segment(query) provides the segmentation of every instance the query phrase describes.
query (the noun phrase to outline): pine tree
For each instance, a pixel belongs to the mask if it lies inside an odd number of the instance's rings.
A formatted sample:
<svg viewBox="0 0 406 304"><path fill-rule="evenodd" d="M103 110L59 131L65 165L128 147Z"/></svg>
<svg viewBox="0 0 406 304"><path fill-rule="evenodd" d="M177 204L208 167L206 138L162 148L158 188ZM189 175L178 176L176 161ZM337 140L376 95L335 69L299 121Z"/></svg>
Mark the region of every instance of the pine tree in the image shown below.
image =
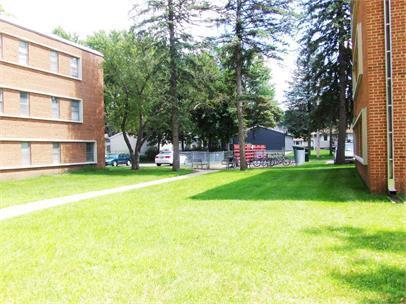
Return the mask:
<svg viewBox="0 0 406 304"><path fill-rule="evenodd" d="M345 163L345 143L347 126L351 120L352 98L352 85L351 80L352 72L351 29L351 13L350 0L304 0L303 4L306 28L302 42L306 42L308 55L311 57L312 91L319 99L320 103L327 112L323 113L333 121L338 113L338 142L336 163Z"/></svg>
<svg viewBox="0 0 406 304"><path fill-rule="evenodd" d="M273 58L278 58L280 52L283 48L282 37L290 31L290 0L228 0L226 5L218 10L221 17L217 18L217 23L223 26L226 30L225 34L219 37L219 41L229 45L233 48L233 59L232 61L235 74L236 88L236 93L235 100L237 112L238 124L238 136L241 159L240 164L240 169L244 171L247 167L245 155L245 146L246 128L244 108L245 106L243 80L253 57L258 54Z"/></svg>
<svg viewBox="0 0 406 304"><path fill-rule="evenodd" d="M145 2L145 6L135 5L134 10L135 14L134 19L145 18L134 25L133 29L140 35L151 35L158 39L169 48L169 59L168 61L170 73L169 78L169 90L168 95L172 107L171 111L173 155L173 170L176 171L180 168L179 155L179 113L180 109L178 93L178 82L180 54L187 46L191 39L191 35L184 29L189 25L193 23L198 16L198 12L203 10L208 7L205 3L195 0L149 0Z"/></svg>

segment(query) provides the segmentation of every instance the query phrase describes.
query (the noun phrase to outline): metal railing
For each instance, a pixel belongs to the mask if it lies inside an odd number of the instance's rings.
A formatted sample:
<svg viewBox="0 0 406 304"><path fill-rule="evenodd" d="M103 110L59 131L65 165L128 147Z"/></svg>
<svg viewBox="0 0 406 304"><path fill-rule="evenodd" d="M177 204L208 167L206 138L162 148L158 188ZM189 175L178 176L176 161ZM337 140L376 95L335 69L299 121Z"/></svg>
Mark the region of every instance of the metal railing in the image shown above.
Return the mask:
<svg viewBox="0 0 406 304"><path fill-rule="evenodd" d="M191 168L206 169L224 169L228 167L233 167L239 163L234 160L233 151L208 152L202 151L191 151L187 152L180 152L181 165L187 167ZM266 156L273 158L283 156L291 153L280 150L272 150L268 151L255 152L258 159L261 155Z"/></svg>

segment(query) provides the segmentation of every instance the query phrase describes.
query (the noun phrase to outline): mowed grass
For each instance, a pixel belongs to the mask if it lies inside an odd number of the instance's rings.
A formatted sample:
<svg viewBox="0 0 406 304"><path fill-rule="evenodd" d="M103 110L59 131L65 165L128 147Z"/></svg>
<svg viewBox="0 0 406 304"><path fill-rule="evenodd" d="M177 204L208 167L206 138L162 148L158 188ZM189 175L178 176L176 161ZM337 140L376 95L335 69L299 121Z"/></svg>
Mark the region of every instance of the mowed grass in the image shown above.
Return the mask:
<svg viewBox="0 0 406 304"><path fill-rule="evenodd" d="M168 184L86 201L0 222L0 303L284 303L403 303L405 296L406 269L405 264L406 239L404 206L390 203L384 196L373 196L368 193L352 165L341 166L323 165L322 160L299 168L278 168L243 172L235 171L223 171Z"/></svg>
<svg viewBox="0 0 406 304"><path fill-rule="evenodd" d="M63 174L43 176L21 180L0 182L0 208L40 200L104 189L143 182L185 174L193 172L191 170L183 169L178 172L172 172L171 167L162 167L158 168L152 167L144 167L136 172L127 167L108 167L100 169L90 167Z"/></svg>

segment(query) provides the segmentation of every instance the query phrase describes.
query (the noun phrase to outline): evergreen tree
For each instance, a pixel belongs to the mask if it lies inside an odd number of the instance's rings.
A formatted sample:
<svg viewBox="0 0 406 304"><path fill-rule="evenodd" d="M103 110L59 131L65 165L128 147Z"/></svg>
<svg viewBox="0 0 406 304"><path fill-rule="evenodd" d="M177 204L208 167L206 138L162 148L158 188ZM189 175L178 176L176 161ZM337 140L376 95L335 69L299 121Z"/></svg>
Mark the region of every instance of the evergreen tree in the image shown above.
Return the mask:
<svg viewBox="0 0 406 304"><path fill-rule="evenodd" d="M308 141L308 147L311 148L311 134L315 129L314 123L312 119L315 117L314 112L316 107L317 99L314 94L312 84L312 79L308 76L311 75L309 61L308 63L309 58L305 56L299 56L297 63L297 67L290 85L288 92L286 92L286 102L288 109L285 113L283 125L296 137L301 137Z"/></svg>
<svg viewBox="0 0 406 304"><path fill-rule="evenodd" d="M218 9L220 16L217 20L218 24L223 26L227 32L219 37L219 41L230 45L233 51L232 62L236 85L235 100L237 112L239 145L241 158L240 165L241 170L245 170L247 166L245 155L245 148L246 126L244 108L245 106L243 80L253 57L258 54L275 58L279 58L279 53L283 47L282 36L290 32L290 0L228 0L225 6Z"/></svg>
<svg viewBox="0 0 406 304"><path fill-rule="evenodd" d="M351 31L351 13L350 0L303 0L305 32L303 41L306 46L308 54L311 58L312 91L317 97L319 101L318 108L318 116L323 115L331 120L330 128L338 116L338 142L336 163L345 163L345 150L346 130L351 120L352 106L352 82L351 84L352 70Z"/></svg>
<svg viewBox="0 0 406 304"><path fill-rule="evenodd" d="M142 35L147 34L152 35L159 40L169 48L169 58L168 63L170 72L168 80L169 84L168 98L172 106L171 110L172 114L171 120L172 124L171 127L173 150L173 170L176 171L180 168L179 157L179 116L180 108L178 92L179 64L182 52L187 45L191 38L190 34L186 32L185 27L193 22L197 16L197 13L205 8L205 3L194 0L146 0L145 6L139 5L134 5L135 19L144 18L139 22L134 25L134 29L137 33Z"/></svg>

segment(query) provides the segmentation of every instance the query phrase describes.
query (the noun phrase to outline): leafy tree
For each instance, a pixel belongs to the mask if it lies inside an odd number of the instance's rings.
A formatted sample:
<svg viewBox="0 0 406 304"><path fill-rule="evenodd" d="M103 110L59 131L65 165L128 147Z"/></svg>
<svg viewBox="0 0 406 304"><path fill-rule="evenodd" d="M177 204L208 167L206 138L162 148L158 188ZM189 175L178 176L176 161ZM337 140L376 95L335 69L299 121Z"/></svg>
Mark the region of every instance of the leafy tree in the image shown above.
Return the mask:
<svg viewBox="0 0 406 304"><path fill-rule="evenodd" d="M269 57L278 58L279 54L283 47L282 36L290 32L290 0L228 0L225 6L217 9L220 15L216 22L220 25L223 25L226 30L224 34L219 37L220 41L229 45L232 49L232 65L234 69L236 85L235 100L237 112L238 124L238 133L241 159L240 164L241 170L245 170L247 166L245 155L245 147L246 127L244 111L245 106L243 80L246 75L252 59L255 55L260 54Z"/></svg>
<svg viewBox="0 0 406 304"><path fill-rule="evenodd" d="M162 84L162 76L166 72L160 67L163 56L150 37L138 38L131 33L123 32L113 32L109 34L103 32L99 32L88 38L87 43L90 46L103 52L104 58L105 103L107 120L114 129L122 132L131 157L133 170L139 170L139 162L140 150L157 122L155 118L163 110L161 101L166 89ZM137 136L135 147L130 146L129 134Z"/></svg>
<svg viewBox="0 0 406 304"><path fill-rule="evenodd" d="M230 94L234 89L234 84L228 80L227 70L221 64L220 52L216 49L208 48L196 56L195 81L194 86L196 90L195 99L193 103L192 116L192 120L195 125L195 132L197 136L203 140L209 151L224 149L228 141L236 133L235 113L230 106Z"/></svg>
<svg viewBox="0 0 406 304"><path fill-rule="evenodd" d="M55 35L59 36L64 39L74 42L74 43L83 44L83 41L81 41L78 34L76 33L70 33L66 31L60 26L54 28L52 32Z"/></svg>
<svg viewBox="0 0 406 304"><path fill-rule="evenodd" d="M179 65L182 52L192 37L185 31L185 27L192 22L198 11L205 8L203 1L200 6L198 0L146 0L145 6L139 5L133 6L138 19L142 15L144 19L134 25L134 30L139 34L143 35L147 33L152 35L169 48L169 58L168 63L170 72L168 76L169 87L168 98L172 106L172 126L173 162L173 171L178 170L180 166L179 159L179 115L180 109L178 91Z"/></svg>
<svg viewBox="0 0 406 304"><path fill-rule="evenodd" d="M352 115L352 82L351 84L352 70L351 31L351 9L350 0L303 0L304 16L304 23L306 27L303 40L306 44L308 53L311 58L311 72L313 76L312 92L319 98L319 114L322 109L331 121L330 125L334 123L338 115L338 142L336 163L345 163L345 147L346 131Z"/></svg>
<svg viewBox="0 0 406 304"><path fill-rule="evenodd" d="M275 127L280 120L283 114L275 99L275 92L274 87L270 85L271 77L271 73L265 62L264 58L261 56L255 56L252 61L251 65L249 66L245 78L243 78L243 84L246 93L244 97L246 101L246 119L248 127L256 127L260 126L269 127Z"/></svg>

